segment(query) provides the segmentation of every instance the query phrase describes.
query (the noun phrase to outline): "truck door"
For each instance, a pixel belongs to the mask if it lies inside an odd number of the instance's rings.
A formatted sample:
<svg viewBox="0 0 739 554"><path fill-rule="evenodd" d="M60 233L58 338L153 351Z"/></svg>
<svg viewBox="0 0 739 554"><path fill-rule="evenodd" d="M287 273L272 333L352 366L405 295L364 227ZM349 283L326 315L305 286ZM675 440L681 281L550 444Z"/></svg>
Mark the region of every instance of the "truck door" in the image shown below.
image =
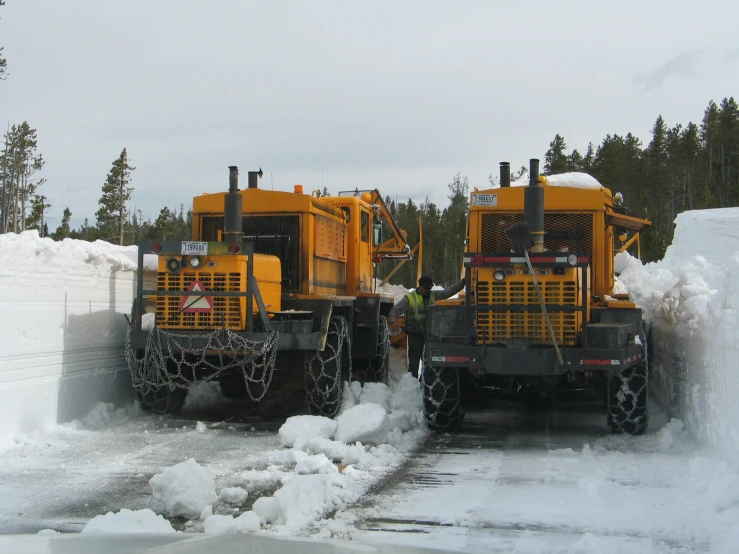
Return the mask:
<svg viewBox="0 0 739 554"><path fill-rule="evenodd" d="M360 216L360 232L359 253L360 281L359 285L360 291L368 292L372 290L372 280L373 276L372 265L372 247L371 243L372 229L372 218L368 210L361 209Z"/></svg>

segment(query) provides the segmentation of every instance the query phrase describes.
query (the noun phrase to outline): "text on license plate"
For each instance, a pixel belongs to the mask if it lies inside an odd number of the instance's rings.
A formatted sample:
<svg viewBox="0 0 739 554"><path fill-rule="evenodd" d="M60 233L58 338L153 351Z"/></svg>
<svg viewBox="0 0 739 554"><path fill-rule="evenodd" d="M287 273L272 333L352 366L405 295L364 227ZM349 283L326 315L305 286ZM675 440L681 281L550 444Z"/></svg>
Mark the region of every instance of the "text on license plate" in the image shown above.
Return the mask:
<svg viewBox="0 0 739 554"><path fill-rule="evenodd" d="M208 255L208 242L200 242L186 241L182 243L181 255Z"/></svg>

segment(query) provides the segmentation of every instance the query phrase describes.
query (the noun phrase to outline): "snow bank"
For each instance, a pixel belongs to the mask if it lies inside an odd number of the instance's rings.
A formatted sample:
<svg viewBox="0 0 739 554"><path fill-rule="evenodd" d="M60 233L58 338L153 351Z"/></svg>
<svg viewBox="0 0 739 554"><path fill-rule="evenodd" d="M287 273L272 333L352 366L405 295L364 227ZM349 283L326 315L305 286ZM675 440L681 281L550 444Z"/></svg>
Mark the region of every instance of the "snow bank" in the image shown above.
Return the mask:
<svg viewBox="0 0 739 554"><path fill-rule="evenodd" d="M739 208L685 212L677 216L675 234L663 260L644 265L637 259L622 255L617 260L622 269L619 278L619 289L628 291L634 301L644 309L645 320L651 324L649 351L654 394L669 414L682 420L693 435L704 444L711 446L731 460L739 461L739 431L733 423L739 419L739 374L737 367L739 352Z"/></svg>
<svg viewBox="0 0 739 554"><path fill-rule="evenodd" d="M4 338L0 361L0 447L9 444L11 436L50 428L59 423L82 417L100 401L118 403L133 400L133 391L123 353L123 343L127 324L123 315L130 312L135 284L135 247L121 247L98 241L94 243L68 239L59 242L39 237L35 230L18 234L0 235L0 302L6 315L0 321L0 335Z"/></svg>
<svg viewBox="0 0 739 554"><path fill-rule="evenodd" d="M168 468L163 473L154 475L149 482L152 489L154 499L163 503L170 516L182 516L190 518L198 517L206 506L214 504L217 500L214 476L211 469L200 465L192 458L191 458L183 462Z"/></svg>

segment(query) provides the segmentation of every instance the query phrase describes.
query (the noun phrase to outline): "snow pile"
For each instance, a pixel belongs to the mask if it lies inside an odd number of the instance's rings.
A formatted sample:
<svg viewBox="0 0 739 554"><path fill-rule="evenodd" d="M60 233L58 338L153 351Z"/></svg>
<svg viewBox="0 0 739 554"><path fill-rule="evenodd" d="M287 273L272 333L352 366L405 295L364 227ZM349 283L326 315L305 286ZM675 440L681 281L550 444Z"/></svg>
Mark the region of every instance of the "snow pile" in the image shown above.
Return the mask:
<svg viewBox="0 0 739 554"><path fill-rule="evenodd" d="M374 383L345 385L344 393L349 405L335 420L314 416L296 416L289 418L279 430L280 440L289 450L267 454L268 459L276 463L293 467L293 475L283 479L283 486L275 492L273 497L263 497L256 500L252 508L262 523L281 533L295 534L308 527L333 525L321 519L328 513L356 501L379 476L397 466L425 434L425 429L422 425L422 397L418 381L407 373L398 381L392 382L391 386Z"/></svg>
<svg viewBox="0 0 739 554"><path fill-rule="evenodd" d="M136 511L126 509L122 509L117 513L109 512L105 515L100 515L93 518L83 528L82 533L174 533L176 532L169 522L163 517L148 509L144 509Z"/></svg>
<svg viewBox="0 0 739 554"><path fill-rule="evenodd" d="M90 242L66 239L57 243L49 238L40 238L36 230L22 233L0 235L0 288L3 300L12 308L12 317L4 317L0 323L0 335L6 338L0 358L0 448L12 444L12 436L49 430L59 423L81 418L99 402L121 404L133 399L134 394L123 353L123 344L127 325L123 315L130 312L135 284L135 265L131 259L136 247L122 247L103 242Z"/></svg>
<svg viewBox="0 0 739 554"><path fill-rule="evenodd" d="M739 431L733 423L739 419L739 375L736 371L736 360L739 352L739 222L739 208L683 212L677 216L675 234L663 260L643 265L640 261L625 254L616 257L620 272L617 290L628 292L632 300L644 309L645 320L651 324L649 352L654 394L671 415L681 418L692 434L703 443L716 449L729 459L739 461Z"/></svg>
<svg viewBox="0 0 739 554"><path fill-rule="evenodd" d="M149 482L153 493L154 499L164 503L166 509L171 516L198 517L202 512L205 506L214 504L217 500L214 476L211 469L199 465L194 459L190 458L184 462L168 468L163 473L154 475Z"/></svg>
<svg viewBox="0 0 739 554"><path fill-rule="evenodd" d="M379 279L375 279L375 292L382 294L389 294L393 296L396 304L399 301L408 293L408 289L407 289L401 285L392 285L388 283L382 284Z"/></svg>
<svg viewBox="0 0 739 554"><path fill-rule="evenodd" d="M51 268L68 270L73 276L78 267L88 264L98 266L102 273L117 271L135 271L137 267L135 261L137 254L137 246L128 246L124 247L101 241L90 242L68 238L58 242L50 238L41 238L36 230L15 234L11 233L0 235L0 275L11 275L34 268L41 268L45 273Z"/></svg>

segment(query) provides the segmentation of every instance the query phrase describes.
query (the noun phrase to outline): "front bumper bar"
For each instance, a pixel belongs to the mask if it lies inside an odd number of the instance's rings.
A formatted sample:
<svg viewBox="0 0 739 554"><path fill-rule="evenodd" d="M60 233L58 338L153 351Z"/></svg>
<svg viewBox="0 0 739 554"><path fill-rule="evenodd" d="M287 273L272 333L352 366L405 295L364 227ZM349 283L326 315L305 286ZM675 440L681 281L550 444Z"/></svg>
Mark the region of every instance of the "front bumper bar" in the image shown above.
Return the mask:
<svg viewBox="0 0 739 554"><path fill-rule="evenodd" d="M223 336L216 335L215 340L210 339L205 330L195 331L187 331L173 330L160 333L161 347L163 351L184 352L200 350L214 344L228 344L227 333L221 331L216 331ZM292 333L278 333L277 351L312 350L318 350L321 340L321 332L294 332ZM136 350L145 350L150 333L150 330L131 330L130 340L132 348ZM232 332L237 335L251 341L263 341L268 337L268 333L258 332Z"/></svg>
<svg viewBox="0 0 739 554"><path fill-rule="evenodd" d="M426 356L424 362L433 367L460 367L484 369L487 374L533 376L560 375L572 370L585 371L621 371L639 364L643 357L642 346L634 344L620 349L572 348L560 348L565 364L559 365L554 348L512 348L428 342L426 346Z"/></svg>

